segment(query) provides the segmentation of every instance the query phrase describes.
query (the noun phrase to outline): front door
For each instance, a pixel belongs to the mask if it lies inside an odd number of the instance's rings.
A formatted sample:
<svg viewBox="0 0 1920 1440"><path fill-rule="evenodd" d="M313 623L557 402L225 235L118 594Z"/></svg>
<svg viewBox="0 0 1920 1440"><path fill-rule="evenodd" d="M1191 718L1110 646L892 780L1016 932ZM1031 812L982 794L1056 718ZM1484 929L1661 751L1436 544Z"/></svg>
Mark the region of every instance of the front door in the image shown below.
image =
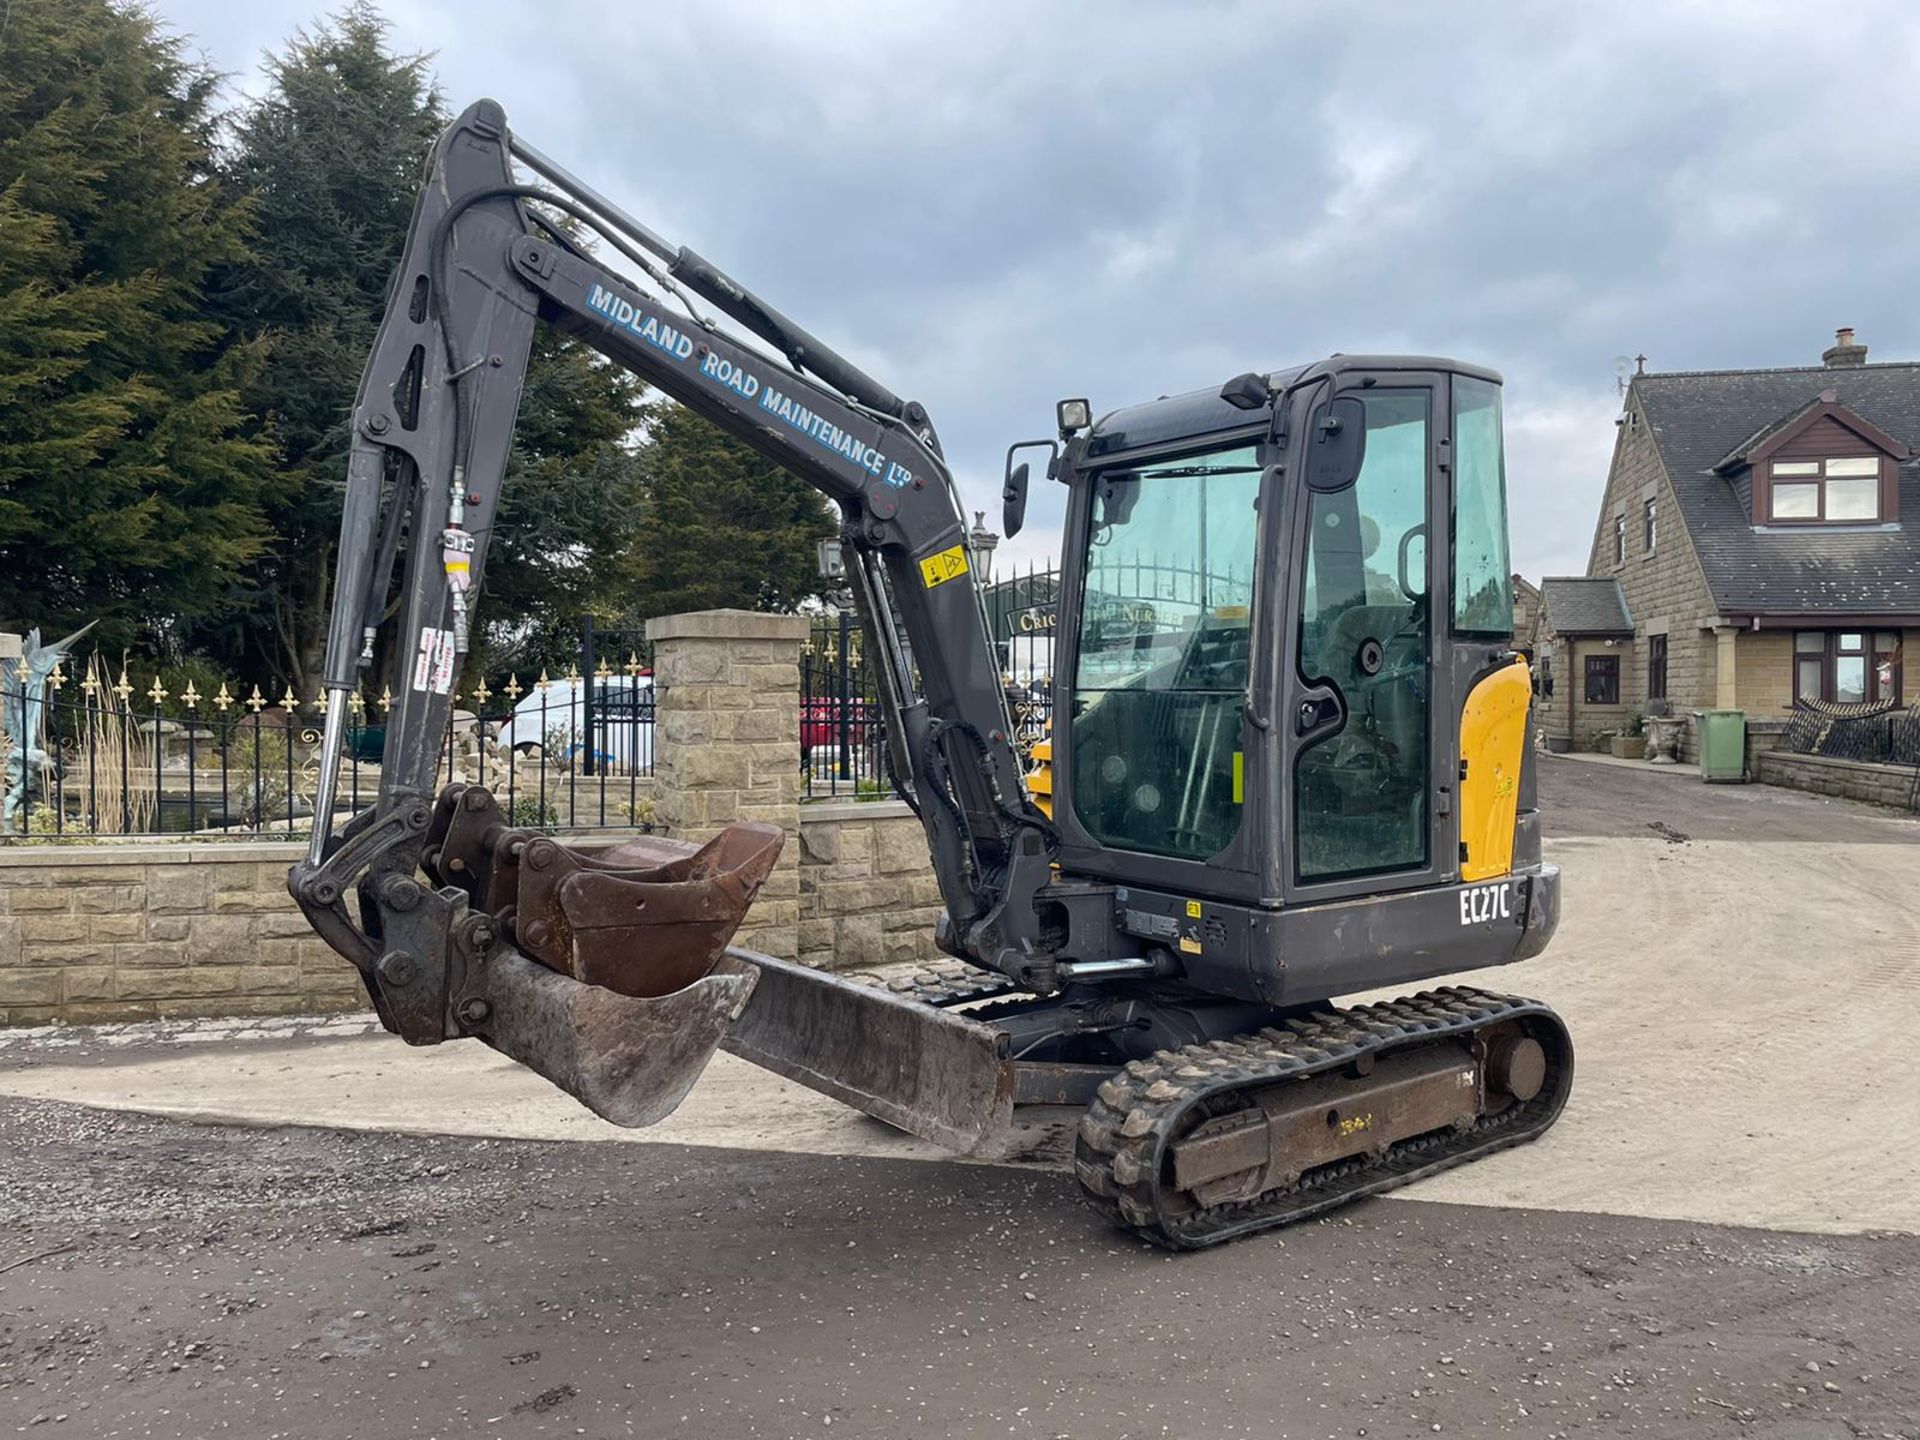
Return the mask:
<svg viewBox="0 0 1920 1440"><path fill-rule="evenodd" d="M1345 391L1364 406L1365 450L1357 481L1336 491L1303 490L1295 502L1304 548L1295 573L1292 702L1284 708L1291 759L1291 890L1327 893L1423 883L1434 867L1432 517L1435 387L1402 383Z"/></svg>

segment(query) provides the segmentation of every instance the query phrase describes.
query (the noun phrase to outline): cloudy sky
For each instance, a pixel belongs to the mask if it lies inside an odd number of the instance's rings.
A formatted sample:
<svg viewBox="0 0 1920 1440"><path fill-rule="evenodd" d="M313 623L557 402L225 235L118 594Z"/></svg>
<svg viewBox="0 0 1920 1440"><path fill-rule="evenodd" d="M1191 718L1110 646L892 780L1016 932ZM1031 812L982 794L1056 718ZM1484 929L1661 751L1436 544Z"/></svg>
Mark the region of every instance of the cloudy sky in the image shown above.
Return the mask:
<svg viewBox="0 0 1920 1440"><path fill-rule="evenodd" d="M450 106L493 95L519 131L674 241L696 247L932 413L969 499L994 512L1004 446L1049 431L1054 399L1085 393L1100 410L1338 351L1411 351L1467 357L1505 373L1516 567L1530 574L1582 572L1613 437L1616 362L1644 352L1651 370L1811 363L1844 323L1881 359L1919 357L1920 8L1907 3L1409 4L913 4L703 0L387 0L397 47L430 51ZM154 8L245 91L259 88L259 56L317 13L311 0L158 0ZM1045 557L1057 545L1058 498L1038 493L1015 556Z"/></svg>

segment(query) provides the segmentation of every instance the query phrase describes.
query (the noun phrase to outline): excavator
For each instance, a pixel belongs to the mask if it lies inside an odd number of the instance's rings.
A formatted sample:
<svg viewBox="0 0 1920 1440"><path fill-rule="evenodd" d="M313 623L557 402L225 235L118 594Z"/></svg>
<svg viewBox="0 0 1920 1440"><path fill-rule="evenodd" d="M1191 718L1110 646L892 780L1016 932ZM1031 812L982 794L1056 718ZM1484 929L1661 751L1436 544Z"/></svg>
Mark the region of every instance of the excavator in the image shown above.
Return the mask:
<svg viewBox="0 0 1920 1440"><path fill-rule="evenodd" d="M1055 434L1008 449L1002 528L1021 528L1034 464L1066 494L1046 777L1024 769L956 485L930 417L690 248L673 245L510 130L501 106L483 99L459 115L432 149L401 261L355 403L324 682L327 701L313 835L288 887L319 934L357 967L384 1027L416 1046L474 1038L532 1069L618 1125L648 1126L674 1111L719 1048L960 1153L994 1154L1020 1105L1081 1106L1072 1170L1090 1201L1116 1225L1170 1249L1194 1249L1284 1224L1541 1136L1566 1104L1574 1062L1564 1023L1544 1004L1457 984L1342 1007L1332 1002L1534 957L1557 928L1561 875L1544 861L1528 739L1529 669L1513 650L1499 375L1442 357L1339 355L1097 415L1083 398L1057 405ZM837 507L847 575L879 682L889 777L922 824L943 908L934 940L955 963L939 981L893 989L729 945L783 843L779 827L739 822L710 835L575 844L513 825L484 785L438 782L536 325L570 336L812 484ZM382 623L398 613L391 705L375 803L334 825L349 698L368 682Z"/></svg>

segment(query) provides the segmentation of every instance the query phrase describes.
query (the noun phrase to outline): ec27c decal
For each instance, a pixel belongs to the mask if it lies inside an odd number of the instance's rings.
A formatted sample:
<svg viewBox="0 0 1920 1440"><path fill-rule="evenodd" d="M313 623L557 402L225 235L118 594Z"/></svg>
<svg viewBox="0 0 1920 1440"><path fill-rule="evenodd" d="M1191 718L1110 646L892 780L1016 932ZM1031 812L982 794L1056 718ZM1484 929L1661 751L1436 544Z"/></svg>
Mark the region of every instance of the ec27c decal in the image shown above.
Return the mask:
<svg viewBox="0 0 1920 1440"><path fill-rule="evenodd" d="M1459 892L1460 910L1460 924L1464 926L1512 918L1512 888L1509 882L1502 882L1465 888Z"/></svg>

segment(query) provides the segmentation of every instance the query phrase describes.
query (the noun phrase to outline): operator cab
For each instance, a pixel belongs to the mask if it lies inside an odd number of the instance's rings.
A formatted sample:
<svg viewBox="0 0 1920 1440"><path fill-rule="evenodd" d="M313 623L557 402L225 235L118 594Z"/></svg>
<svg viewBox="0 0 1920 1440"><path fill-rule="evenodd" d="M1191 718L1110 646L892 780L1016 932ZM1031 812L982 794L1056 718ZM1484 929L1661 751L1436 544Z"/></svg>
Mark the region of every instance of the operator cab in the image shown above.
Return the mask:
<svg viewBox="0 0 1920 1440"><path fill-rule="evenodd" d="M1054 780L1063 872L1259 906L1432 886L1460 879L1462 849L1455 807L1460 710L1475 682L1508 661L1512 635L1498 375L1460 362L1422 357L1341 357L1113 412L1069 440L1055 471L1070 488L1058 623Z"/></svg>

